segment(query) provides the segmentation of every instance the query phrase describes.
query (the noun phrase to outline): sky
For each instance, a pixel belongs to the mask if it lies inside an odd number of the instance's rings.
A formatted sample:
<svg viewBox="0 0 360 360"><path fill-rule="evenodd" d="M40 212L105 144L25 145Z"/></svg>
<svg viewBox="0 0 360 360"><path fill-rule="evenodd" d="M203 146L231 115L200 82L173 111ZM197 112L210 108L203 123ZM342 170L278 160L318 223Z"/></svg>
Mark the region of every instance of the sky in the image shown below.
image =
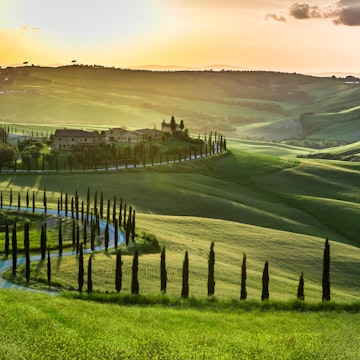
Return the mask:
<svg viewBox="0 0 360 360"><path fill-rule="evenodd" d="M173 66L200 68L204 66L225 65L236 68L251 70L264 70L306 73L326 73L330 72L360 73L360 0L321 0L306 2L278 0L86 0L0 0L0 66L16 66L25 63L46 66L70 65L74 59L78 64L111 66L123 68L150 65Z"/></svg>

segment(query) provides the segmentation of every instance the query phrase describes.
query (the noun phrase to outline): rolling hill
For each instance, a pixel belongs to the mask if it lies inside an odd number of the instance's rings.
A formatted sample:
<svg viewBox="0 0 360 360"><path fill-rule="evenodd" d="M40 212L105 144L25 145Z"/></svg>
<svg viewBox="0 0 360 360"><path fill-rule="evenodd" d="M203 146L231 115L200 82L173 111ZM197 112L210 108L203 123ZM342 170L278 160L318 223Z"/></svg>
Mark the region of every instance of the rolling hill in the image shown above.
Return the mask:
<svg viewBox="0 0 360 360"><path fill-rule="evenodd" d="M111 126L123 126L134 129L136 128L160 126L162 119L168 119L172 115L183 120L192 133L201 133L217 130L229 137L276 140L309 138L318 141L326 139L341 142L352 142L360 139L357 130L359 121L358 112L360 87L343 79L331 78L322 78L295 74L254 71L149 71L71 66L56 68L35 67L26 67L1 69L0 78L0 121L4 123L34 125L44 128L65 127L86 127L105 129Z"/></svg>

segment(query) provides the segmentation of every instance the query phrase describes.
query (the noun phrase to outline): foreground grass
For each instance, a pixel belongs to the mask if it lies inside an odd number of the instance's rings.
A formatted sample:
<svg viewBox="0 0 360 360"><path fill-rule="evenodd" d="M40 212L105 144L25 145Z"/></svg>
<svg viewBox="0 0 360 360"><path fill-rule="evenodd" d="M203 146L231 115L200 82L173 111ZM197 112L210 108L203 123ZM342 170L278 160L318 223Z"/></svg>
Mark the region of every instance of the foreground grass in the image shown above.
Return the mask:
<svg viewBox="0 0 360 360"><path fill-rule="evenodd" d="M0 357L10 359L137 359L312 359L356 359L360 352L359 332L360 328L360 314L341 312L302 312L281 310L274 312L234 309L191 308L154 306L123 306L84 301L31 293L0 290L0 308L2 315L0 319Z"/></svg>

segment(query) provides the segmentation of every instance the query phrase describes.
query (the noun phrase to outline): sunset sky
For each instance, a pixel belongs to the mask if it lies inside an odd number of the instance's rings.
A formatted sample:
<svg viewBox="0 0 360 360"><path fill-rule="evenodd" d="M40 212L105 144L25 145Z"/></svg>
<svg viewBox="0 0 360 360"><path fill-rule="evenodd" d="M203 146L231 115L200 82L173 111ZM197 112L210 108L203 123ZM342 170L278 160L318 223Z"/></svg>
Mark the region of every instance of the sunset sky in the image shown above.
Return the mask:
<svg viewBox="0 0 360 360"><path fill-rule="evenodd" d="M36 65L65 65L76 59L78 63L122 67L148 65L171 65L199 67L217 64L224 64L252 70L271 70L309 73L333 72L360 73L360 0L354 0L298 2L279 0L103 0L0 0L0 66L19 65L26 61Z"/></svg>

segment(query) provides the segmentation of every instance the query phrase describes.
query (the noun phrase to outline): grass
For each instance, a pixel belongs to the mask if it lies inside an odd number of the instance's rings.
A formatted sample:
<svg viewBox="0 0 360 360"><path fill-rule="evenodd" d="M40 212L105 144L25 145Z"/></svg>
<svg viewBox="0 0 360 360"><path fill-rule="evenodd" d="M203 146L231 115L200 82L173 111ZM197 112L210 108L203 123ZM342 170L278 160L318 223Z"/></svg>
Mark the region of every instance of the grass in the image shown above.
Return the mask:
<svg viewBox="0 0 360 360"><path fill-rule="evenodd" d="M360 350L358 341L359 325L359 314L333 311L327 312L299 311L264 311L260 309L244 310L229 307L225 310L208 307L187 307L186 305L165 307L160 305L150 306L123 306L56 297L25 292L19 297L18 292L0 290L0 298L1 318L0 353L3 358L31 359L75 359L97 358L108 359L120 358L129 359L142 359L146 358L159 359L261 359L265 357L271 359L343 359L356 358Z"/></svg>

